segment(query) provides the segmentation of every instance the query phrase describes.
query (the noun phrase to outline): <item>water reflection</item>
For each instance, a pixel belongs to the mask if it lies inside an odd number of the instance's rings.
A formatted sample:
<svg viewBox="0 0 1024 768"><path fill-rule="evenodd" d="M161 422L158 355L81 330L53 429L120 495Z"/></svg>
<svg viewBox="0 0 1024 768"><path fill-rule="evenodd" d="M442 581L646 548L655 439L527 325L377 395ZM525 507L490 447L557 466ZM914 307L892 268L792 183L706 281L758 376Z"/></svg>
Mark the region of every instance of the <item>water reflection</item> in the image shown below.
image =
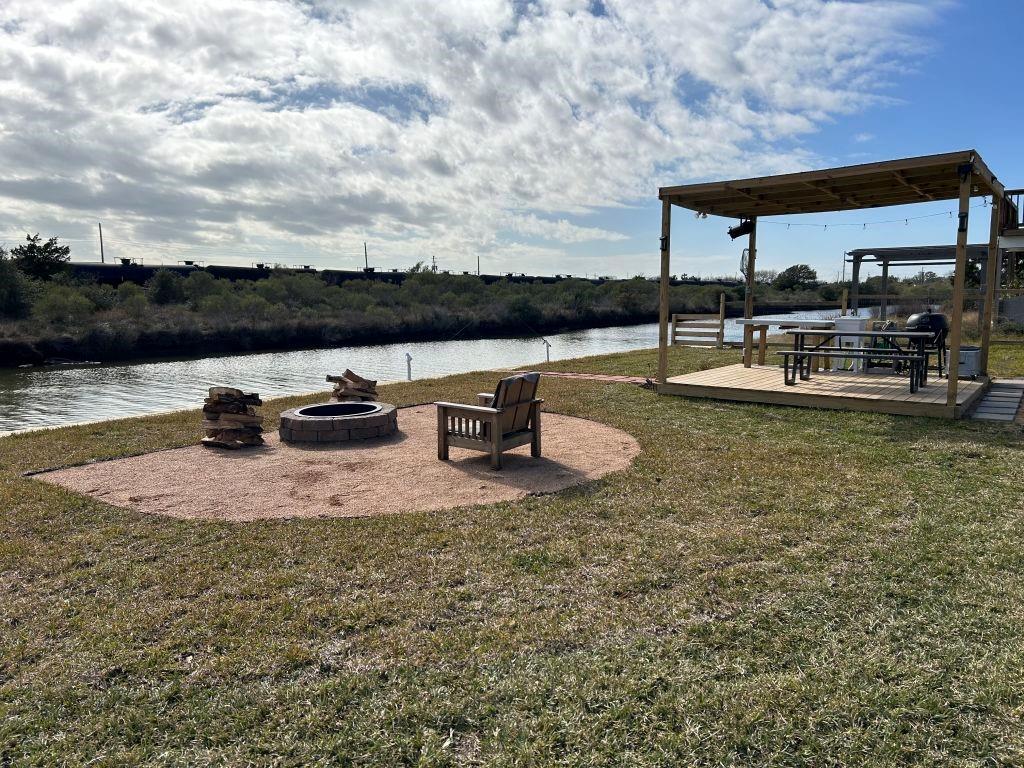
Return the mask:
<svg viewBox="0 0 1024 768"><path fill-rule="evenodd" d="M51 367L0 371L0 432L148 414L198 407L210 386L233 385L258 392L265 397L330 390L323 377L329 373L341 373L347 366L365 376L387 381L407 378L406 354L412 354L412 378L426 378L475 370L531 365L545 360L545 347L539 339L502 338L347 347L90 367ZM657 346L657 324L651 324L582 330L547 336L554 360ZM742 338L742 328L727 320L726 340L737 341ZM798 312L774 317L819 317L836 313Z"/></svg>

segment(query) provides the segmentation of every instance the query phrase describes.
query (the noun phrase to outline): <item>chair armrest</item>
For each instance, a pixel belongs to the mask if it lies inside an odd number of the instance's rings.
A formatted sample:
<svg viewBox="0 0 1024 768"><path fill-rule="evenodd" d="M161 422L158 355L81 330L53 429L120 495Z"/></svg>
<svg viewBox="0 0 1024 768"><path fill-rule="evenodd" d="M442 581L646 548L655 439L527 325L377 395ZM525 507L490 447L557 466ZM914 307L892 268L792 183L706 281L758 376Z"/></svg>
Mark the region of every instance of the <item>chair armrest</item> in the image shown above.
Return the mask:
<svg viewBox="0 0 1024 768"><path fill-rule="evenodd" d="M493 400L494 394L493 392L485 392L483 393L478 393L477 395L478 405L485 407L490 407Z"/></svg>
<svg viewBox="0 0 1024 768"><path fill-rule="evenodd" d="M498 409L487 407L462 404L447 402L436 402L435 405L440 409L453 412L464 412L473 416L490 415L499 413Z"/></svg>

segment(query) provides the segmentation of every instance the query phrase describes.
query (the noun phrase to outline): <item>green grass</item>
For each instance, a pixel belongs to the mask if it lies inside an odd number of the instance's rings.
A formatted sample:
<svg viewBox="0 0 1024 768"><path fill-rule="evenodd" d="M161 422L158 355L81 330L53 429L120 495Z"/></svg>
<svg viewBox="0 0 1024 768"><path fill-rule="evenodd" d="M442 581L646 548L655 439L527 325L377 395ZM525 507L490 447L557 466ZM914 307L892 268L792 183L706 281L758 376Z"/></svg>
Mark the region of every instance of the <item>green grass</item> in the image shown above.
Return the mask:
<svg viewBox="0 0 1024 768"><path fill-rule="evenodd" d="M176 414L0 438L0 764L321 765L1009 765L1024 762L1024 459L1021 428L659 397L638 387L549 379L542 384L549 409L613 423L636 436L644 449L631 469L584 488L503 504L371 519L222 524L145 517L18 476L24 470L194 443L199 414ZM466 398L493 386L496 374L483 373L387 386L383 398L399 403ZM654 354L640 352L553 364L566 369L650 375ZM735 361L736 352L682 350L673 354L673 372ZM1019 354L998 361L1004 375L1024 371ZM294 397L266 405L268 416L301 401Z"/></svg>

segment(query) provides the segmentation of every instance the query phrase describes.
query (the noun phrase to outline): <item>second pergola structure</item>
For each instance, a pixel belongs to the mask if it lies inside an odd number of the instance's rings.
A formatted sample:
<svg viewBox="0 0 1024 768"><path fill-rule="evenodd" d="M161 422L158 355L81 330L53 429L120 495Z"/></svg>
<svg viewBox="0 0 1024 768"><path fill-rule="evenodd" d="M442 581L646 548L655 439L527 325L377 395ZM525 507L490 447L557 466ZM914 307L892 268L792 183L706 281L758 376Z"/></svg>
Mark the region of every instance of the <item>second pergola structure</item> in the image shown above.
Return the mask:
<svg viewBox="0 0 1024 768"><path fill-rule="evenodd" d="M658 190L662 206L658 382L665 385L668 373L669 288L671 267L671 206L689 209L701 216L713 215L741 220L730 232L749 237L745 268L746 285L744 318L753 318L755 265L757 253L757 223L759 217L832 212L958 199L956 226L955 267L949 339L950 354L947 405L951 410L956 406L968 248L968 227L972 197L985 195L992 199L988 252L997 255L1002 222L1017 219L1007 208L1012 204L1005 198L1003 184L993 175L976 150L965 151L764 177L667 187ZM981 372L986 371L999 258L987 258L981 338ZM751 366L752 328L744 327L744 366Z"/></svg>

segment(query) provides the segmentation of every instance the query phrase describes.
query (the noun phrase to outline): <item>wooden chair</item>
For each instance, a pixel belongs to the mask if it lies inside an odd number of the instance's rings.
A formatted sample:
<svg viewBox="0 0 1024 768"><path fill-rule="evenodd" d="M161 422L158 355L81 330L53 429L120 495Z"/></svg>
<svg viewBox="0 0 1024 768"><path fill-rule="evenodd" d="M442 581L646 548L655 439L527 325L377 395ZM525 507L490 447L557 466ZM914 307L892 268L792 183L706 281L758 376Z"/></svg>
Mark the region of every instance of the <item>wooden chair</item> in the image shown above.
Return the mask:
<svg viewBox="0 0 1024 768"><path fill-rule="evenodd" d="M533 372L509 377L500 381L493 395L489 393L478 394L479 405L469 405L437 401L438 437L438 459L448 461L451 446L490 453L492 470L500 470L502 466L501 452L530 443L532 457L541 457L541 400L535 397L541 374Z"/></svg>

